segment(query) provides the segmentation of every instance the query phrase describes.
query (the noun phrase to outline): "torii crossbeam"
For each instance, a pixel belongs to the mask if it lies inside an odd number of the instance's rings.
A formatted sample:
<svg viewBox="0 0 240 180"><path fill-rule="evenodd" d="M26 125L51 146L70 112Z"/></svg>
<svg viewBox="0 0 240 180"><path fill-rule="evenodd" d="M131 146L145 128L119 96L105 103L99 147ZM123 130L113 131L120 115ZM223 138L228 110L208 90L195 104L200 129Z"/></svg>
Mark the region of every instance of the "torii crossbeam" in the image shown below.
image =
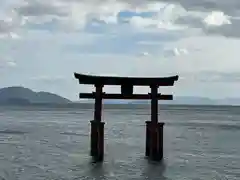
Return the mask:
<svg viewBox="0 0 240 180"><path fill-rule="evenodd" d="M97 76L89 75L74 73L75 78L78 79L80 84L87 84L94 85L97 91L90 93L80 93L80 98L96 99L95 100L94 120L91 121L91 156L93 156L96 161L102 161L104 157L104 122L101 121L102 111L102 99L151 99L151 121L146 121L146 150L145 155L149 157L153 160L161 160L163 157L163 127L164 123L158 123L158 100L172 100L174 96L170 95L163 95L158 93L159 86L173 86L174 82L178 80L178 76L162 77L158 78L140 77L124 77L102 76ZM103 92L104 85L121 85L121 94L107 94ZM151 93L145 94L133 94L133 86L149 86L151 89Z"/></svg>

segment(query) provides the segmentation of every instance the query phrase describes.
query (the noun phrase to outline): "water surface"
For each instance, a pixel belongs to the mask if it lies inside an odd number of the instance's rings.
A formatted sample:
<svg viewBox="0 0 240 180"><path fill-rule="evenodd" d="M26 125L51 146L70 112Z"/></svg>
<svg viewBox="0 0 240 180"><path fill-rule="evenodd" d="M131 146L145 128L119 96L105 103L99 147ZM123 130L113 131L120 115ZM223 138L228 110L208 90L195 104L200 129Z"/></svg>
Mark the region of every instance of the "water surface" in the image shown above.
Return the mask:
<svg viewBox="0 0 240 180"><path fill-rule="evenodd" d="M158 164L150 162L144 157L145 152L145 121L150 119L149 106L131 105L126 106L122 105L118 106L107 105L104 109L103 118L106 123L105 128L105 159L102 165L96 164L92 164L89 155L89 122L93 117L93 111L91 106L84 105L77 107L73 106L65 107L44 106L20 107L0 107L0 179L13 180L48 180L57 180L64 179L68 180L83 179L123 179L127 180L134 179L142 180L146 179L179 180L205 180L209 179L230 180L240 179L240 145L239 141L240 135L240 107L183 106L161 106L159 120L165 122L164 133L164 161Z"/></svg>

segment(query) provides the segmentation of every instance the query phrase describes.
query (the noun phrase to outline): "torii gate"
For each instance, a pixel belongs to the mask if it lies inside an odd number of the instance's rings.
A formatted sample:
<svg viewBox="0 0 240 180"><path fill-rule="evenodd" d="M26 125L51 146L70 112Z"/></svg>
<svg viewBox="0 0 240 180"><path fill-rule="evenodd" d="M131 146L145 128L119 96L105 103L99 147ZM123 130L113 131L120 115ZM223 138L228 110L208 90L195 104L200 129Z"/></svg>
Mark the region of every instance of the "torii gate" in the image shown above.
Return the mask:
<svg viewBox="0 0 240 180"><path fill-rule="evenodd" d="M178 76L162 77L158 78L138 77L122 77L100 76L87 75L83 74L74 73L75 78L79 80L79 84L90 84L95 86L97 92L87 93L80 93L79 98L95 99L94 120L90 121L91 123L91 149L90 153L93 158L97 161L103 161L104 155L104 122L101 121L102 111L102 99L151 99L151 121L146 121L146 146L145 155L149 157L152 160L160 161L163 157L163 127L164 123L158 121L158 100L172 100L174 96L170 95L163 95L158 93L159 86L173 86L174 82L178 80ZM103 90L104 85L121 85L121 94L106 94ZM145 94L133 94L133 86L149 86L151 89L151 93Z"/></svg>

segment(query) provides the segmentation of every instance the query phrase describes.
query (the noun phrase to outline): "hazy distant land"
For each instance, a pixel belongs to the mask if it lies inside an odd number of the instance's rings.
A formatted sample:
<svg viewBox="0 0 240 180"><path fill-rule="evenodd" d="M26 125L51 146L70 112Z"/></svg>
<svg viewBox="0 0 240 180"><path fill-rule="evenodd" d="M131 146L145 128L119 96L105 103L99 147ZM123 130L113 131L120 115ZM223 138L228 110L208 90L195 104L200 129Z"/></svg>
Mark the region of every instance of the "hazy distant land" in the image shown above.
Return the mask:
<svg viewBox="0 0 240 180"><path fill-rule="evenodd" d="M37 104L62 104L71 103L71 101L58 95L52 93L44 92L35 92L30 89L22 87L8 87L0 89L0 104L9 105L9 104L14 105Z"/></svg>
<svg viewBox="0 0 240 180"><path fill-rule="evenodd" d="M41 104L65 104L88 103L92 103L95 101L91 100L81 100L73 102L66 98L59 96L59 95L47 92L35 92L30 89L22 87L8 87L0 89L0 105L18 105ZM240 105L240 99L237 98L213 99L202 97L198 97L178 96L180 97L176 97L171 101L159 101L160 104L193 105ZM138 100L140 101L124 100L104 100L105 105L106 104L145 104L150 103L150 101L146 101Z"/></svg>

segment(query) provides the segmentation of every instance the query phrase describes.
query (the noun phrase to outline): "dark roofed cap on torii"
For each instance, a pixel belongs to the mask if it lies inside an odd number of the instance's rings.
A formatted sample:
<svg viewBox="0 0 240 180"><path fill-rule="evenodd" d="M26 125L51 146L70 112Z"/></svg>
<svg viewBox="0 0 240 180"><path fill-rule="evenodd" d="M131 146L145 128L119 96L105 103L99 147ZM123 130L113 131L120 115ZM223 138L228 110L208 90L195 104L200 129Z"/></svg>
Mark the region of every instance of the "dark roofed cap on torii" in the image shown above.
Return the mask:
<svg viewBox="0 0 240 180"><path fill-rule="evenodd" d="M124 77L104 76L88 75L84 74L74 73L75 78L78 79L80 84L91 84L96 85L94 84L111 85L122 85L126 84L136 86L148 86L152 85L165 86L173 86L175 81L177 81L179 77L178 75L174 76L164 77Z"/></svg>

